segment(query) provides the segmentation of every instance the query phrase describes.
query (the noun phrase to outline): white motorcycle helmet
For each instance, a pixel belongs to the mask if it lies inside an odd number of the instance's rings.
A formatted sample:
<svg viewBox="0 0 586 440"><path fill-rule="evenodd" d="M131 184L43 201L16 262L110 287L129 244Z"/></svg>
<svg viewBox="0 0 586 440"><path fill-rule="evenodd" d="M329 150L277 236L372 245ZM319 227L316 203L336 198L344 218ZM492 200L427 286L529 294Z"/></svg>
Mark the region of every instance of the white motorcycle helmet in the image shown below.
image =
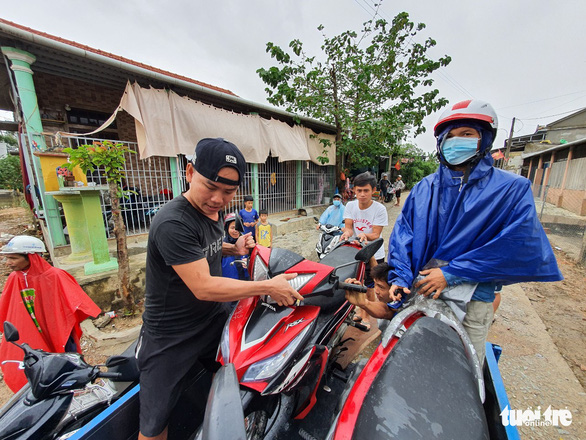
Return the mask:
<svg viewBox="0 0 586 440"><path fill-rule="evenodd" d="M47 252L44 243L40 239L30 236L22 235L13 237L0 251L1 254L23 254L42 253Z"/></svg>
<svg viewBox="0 0 586 440"><path fill-rule="evenodd" d="M466 100L455 104L447 109L443 112L434 128L434 134L436 137L440 135L446 123L453 122L460 120L472 120L486 124L492 129L494 135L495 137L498 127L498 120L497 115L493 107L487 102L479 100Z"/></svg>
<svg viewBox="0 0 586 440"><path fill-rule="evenodd" d="M434 128L434 134L437 139L437 155L440 162L450 167L452 167L445 159L441 150L441 145L445 137L451 128L462 126L469 126L478 130L481 135L481 145L476 154L461 165L468 165L467 175L470 171L470 168L480 161L490 150L495 139L498 127L498 120L497 115L493 107L488 102L477 100L465 100L457 103L451 106L443 112Z"/></svg>

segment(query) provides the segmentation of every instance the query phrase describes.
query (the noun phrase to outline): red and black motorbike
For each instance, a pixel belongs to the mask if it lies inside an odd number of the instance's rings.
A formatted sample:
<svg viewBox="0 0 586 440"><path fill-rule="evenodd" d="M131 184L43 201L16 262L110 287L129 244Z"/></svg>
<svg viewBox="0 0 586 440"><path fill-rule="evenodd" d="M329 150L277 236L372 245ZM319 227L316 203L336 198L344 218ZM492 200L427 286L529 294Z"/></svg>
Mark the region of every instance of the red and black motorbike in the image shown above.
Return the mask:
<svg viewBox="0 0 586 440"><path fill-rule="evenodd" d="M415 289L402 308L385 327L380 325L383 332L381 343L368 361L358 363L341 396L338 406L327 440L370 439L374 440L415 439L519 440L516 427L502 425L499 415L509 404L497 363L501 350L499 346L486 343L486 361L483 369L468 335L451 307L442 299L435 300L417 294Z"/></svg>
<svg viewBox="0 0 586 440"><path fill-rule="evenodd" d="M342 338L348 325L361 326L353 322L354 308L345 298L345 289L364 292L365 287L340 282L348 278L363 279L366 264L382 244L382 238L364 246L350 241L342 243L318 263L307 260L297 254L285 249L273 249L257 246L251 254L249 269L252 280L263 280L285 273L298 273L297 277L288 282L304 297L304 301L293 306L280 306L269 297L255 297L239 301L224 327L218 357L223 365L232 364L239 384L247 438L264 438L278 419L303 419L316 403L316 394L321 380L332 371L343 344ZM222 400L233 394L216 384L214 388L214 406L225 414L208 414L206 418L218 420L226 417ZM231 416L228 423L239 423Z"/></svg>

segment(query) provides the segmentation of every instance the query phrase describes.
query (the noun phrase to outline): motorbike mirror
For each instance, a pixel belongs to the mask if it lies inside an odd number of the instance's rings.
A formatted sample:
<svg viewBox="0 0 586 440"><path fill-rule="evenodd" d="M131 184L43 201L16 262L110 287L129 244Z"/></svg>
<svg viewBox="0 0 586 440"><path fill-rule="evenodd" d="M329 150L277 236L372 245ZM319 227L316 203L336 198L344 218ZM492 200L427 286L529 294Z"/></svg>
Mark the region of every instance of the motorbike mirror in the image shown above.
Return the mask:
<svg viewBox="0 0 586 440"><path fill-rule="evenodd" d="M355 255L355 259L366 263L370 260L382 245L384 241L382 238L379 238L369 243L363 248Z"/></svg>
<svg viewBox="0 0 586 440"><path fill-rule="evenodd" d="M9 321L5 321L3 327L3 331L5 340L11 342L15 342L19 340L19 333L15 326L11 323Z"/></svg>
<svg viewBox="0 0 586 440"><path fill-rule="evenodd" d="M241 233L244 233L244 225L241 216L240 217L239 213L235 213L235 229Z"/></svg>
<svg viewBox="0 0 586 440"><path fill-rule="evenodd" d="M319 223L319 219L315 216L313 218L315 222Z"/></svg>

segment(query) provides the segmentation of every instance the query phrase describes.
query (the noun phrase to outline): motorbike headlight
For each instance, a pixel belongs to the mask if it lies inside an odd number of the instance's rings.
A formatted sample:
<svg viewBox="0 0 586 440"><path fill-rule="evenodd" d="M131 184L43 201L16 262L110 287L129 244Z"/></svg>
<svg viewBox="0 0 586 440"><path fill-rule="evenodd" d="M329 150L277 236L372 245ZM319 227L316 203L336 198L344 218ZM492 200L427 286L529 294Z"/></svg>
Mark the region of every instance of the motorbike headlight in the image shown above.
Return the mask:
<svg viewBox="0 0 586 440"><path fill-rule="evenodd" d="M297 291L298 291L308 282L315 276L315 272L311 274L299 274L294 278L290 280L288 280L288 283Z"/></svg>
<svg viewBox="0 0 586 440"><path fill-rule="evenodd" d="M302 342L312 326L309 325L301 331L299 335L294 338L283 350L275 355L252 364L244 375L242 379L243 382L254 382L269 379L277 375L284 366L294 354L299 346Z"/></svg>
<svg viewBox="0 0 586 440"><path fill-rule="evenodd" d="M260 281L269 279L269 274L267 265L263 262L259 255L257 255L255 259L253 271L253 280L256 281Z"/></svg>
<svg viewBox="0 0 586 440"><path fill-rule="evenodd" d="M314 274L300 274L295 278L287 281L296 291L298 291L308 282L316 275ZM278 303L272 299L269 295L263 295L262 298L263 301L269 304L275 305Z"/></svg>
<svg viewBox="0 0 586 440"><path fill-rule="evenodd" d="M227 365L230 361L230 350L229 335L230 337L229 329L230 323L233 315L238 305L236 306L228 318L223 328L220 344L220 353L223 359L224 365Z"/></svg>

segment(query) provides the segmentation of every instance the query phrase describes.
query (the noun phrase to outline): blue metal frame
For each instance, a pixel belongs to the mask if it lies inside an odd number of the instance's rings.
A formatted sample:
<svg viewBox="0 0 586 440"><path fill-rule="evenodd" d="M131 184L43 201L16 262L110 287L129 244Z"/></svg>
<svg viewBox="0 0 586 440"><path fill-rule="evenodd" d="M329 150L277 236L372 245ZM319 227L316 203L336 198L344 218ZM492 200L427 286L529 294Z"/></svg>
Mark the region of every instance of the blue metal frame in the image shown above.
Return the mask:
<svg viewBox="0 0 586 440"><path fill-rule="evenodd" d="M496 397L499 408L499 413L503 411L507 407L511 408L506 391L498 366L497 355L499 358L502 351L500 346L492 344L488 342L486 344L486 364L489 370L494 388L496 393ZM509 426L504 427L506 434L508 440L520 440L520 436L517 427L509 425Z"/></svg>

